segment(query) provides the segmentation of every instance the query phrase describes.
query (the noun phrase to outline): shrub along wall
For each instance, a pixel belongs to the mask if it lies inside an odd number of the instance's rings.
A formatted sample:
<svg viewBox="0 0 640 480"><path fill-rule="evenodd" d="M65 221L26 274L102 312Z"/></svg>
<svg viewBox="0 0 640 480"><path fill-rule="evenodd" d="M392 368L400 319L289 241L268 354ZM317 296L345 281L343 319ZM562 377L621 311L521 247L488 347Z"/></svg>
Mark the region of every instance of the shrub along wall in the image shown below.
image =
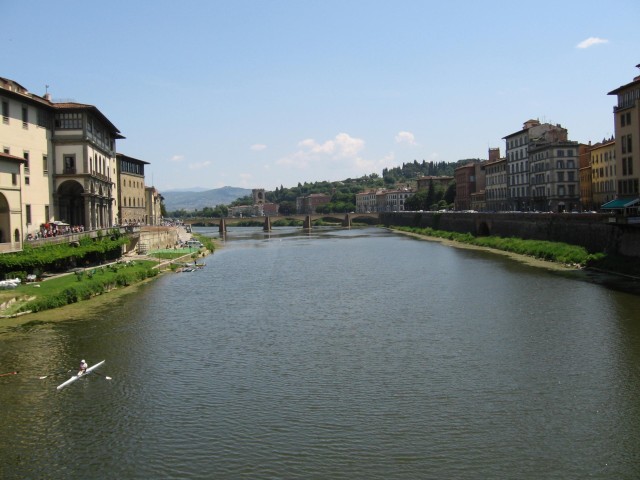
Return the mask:
<svg viewBox="0 0 640 480"><path fill-rule="evenodd" d="M120 258L122 250L122 245L128 243L127 238L116 236L98 239L83 238L77 245L63 244L35 247L25 245L24 251L0 255L0 277L8 278L12 272L24 272L37 275L46 272L54 272L65 271L71 268L95 264Z"/></svg>

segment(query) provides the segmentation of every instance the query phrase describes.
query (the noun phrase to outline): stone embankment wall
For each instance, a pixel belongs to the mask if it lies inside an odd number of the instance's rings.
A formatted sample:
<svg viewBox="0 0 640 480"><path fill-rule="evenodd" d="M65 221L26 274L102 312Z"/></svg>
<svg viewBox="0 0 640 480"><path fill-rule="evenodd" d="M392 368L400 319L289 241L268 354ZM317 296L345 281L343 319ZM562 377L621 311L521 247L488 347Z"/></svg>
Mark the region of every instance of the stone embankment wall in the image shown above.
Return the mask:
<svg viewBox="0 0 640 480"><path fill-rule="evenodd" d="M152 226L144 226L146 227L141 227L140 232L139 248L147 250L156 250L160 249L173 248L178 240L178 232L176 227Z"/></svg>
<svg viewBox="0 0 640 480"><path fill-rule="evenodd" d="M560 242L582 246L592 253L600 252L615 253L630 256L640 256L640 225L630 225L612 222L612 215L603 214L490 213L445 213L423 212L394 212L380 214L380 220L385 225L410 226L472 234L476 236L486 236L490 235Z"/></svg>

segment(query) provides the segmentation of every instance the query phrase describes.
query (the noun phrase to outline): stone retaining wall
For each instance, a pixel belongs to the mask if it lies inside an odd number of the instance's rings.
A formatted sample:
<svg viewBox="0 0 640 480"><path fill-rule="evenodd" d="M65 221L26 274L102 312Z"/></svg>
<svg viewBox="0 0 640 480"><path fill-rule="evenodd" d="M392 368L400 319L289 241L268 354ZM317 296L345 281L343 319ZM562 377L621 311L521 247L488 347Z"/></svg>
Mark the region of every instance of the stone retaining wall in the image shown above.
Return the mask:
<svg viewBox="0 0 640 480"><path fill-rule="evenodd" d="M490 235L561 242L582 246L592 253L598 252L617 253L629 256L640 256L640 225L631 225L613 222L616 218L606 214L499 213L456 213L414 212L380 213L380 221L385 225L412 226L464 233L470 233L477 237Z"/></svg>

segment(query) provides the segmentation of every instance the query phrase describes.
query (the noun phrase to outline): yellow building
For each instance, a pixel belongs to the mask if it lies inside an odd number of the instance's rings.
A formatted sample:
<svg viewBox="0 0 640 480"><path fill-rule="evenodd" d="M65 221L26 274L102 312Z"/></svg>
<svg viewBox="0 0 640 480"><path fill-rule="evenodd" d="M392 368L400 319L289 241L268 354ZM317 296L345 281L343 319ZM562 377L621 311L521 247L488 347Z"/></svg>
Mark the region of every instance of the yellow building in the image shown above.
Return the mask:
<svg viewBox="0 0 640 480"><path fill-rule="evenodd" d="M129 224L145 224L147 219L144 166L150 163L140 160L119 153L116 154L117 160L117 175L119 180L118 191L118 214L117 223L122 225Z"/></svg>
<svg viewBox="0 0 640 480"><path fill-rule="evenodd" d="M615 141L612 137L611 139L592 145L590 151L590 159L593 205L594 209L598 209L604 204L616 198L616 170Z"/></svg>

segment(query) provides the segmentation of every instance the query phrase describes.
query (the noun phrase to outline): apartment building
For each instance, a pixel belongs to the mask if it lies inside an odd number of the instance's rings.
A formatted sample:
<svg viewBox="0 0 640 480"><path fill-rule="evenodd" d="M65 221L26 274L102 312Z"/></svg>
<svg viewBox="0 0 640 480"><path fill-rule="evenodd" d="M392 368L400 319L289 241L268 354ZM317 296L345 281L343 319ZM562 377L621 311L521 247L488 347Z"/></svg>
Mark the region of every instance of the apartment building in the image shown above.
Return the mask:
<svg viewBox="0 0 640 480"><path fill-rule="evenodd" d="M558 124L554 125L531 119L524 122L522 129L504 137L506 149L508 188L508 196L509 210L522 211L533 210L529 158L529 143L534 142L538 144L567 140L567 131ZM539 174L535 180L537 187L537 194L539 198L546 190L541 189L541 178Z"/></svg>
<svg viewBox="0 0 640 480"><path fill-rule="evenodd" d="M355 194L356 204L356 212L360 213L364 213L377 212L377 195L380 191L373 190L359 193Z"/></svg>
<svg viewBox="0 0 640 480"><path fill-rule="evenodd" d="M533 210L550 212L580 211L580 197L578 167L578 153L579 146L578 142L568 141L547 141L547 134L552 132L545 132L545 134L529 142L528 153L530 164L531 197L528 204Z"/></svg>
<svg viewBox="0 0 640 480"><path fill-rule="evenodd" d="M379 211L388 212L399 212L405 210L404 206L407 199L411 197L415 192L411 189L400 189L396 190L389 190L381 192L377 195L377 200Z"/></svg>
<svg viewBox="0 0 640 480"><path fill-rule="evenodd" d="M485 200L486 210L491 211L503 211L508 210L507 179L507 162L506 158L490 159L485 165Z"/></svg>
<svg viewBox="0 0 640 480"><path fill-rule="evenodd" d="M624 199L635 199L640 198L640 76L636 76L632 82L617 88L607 94L617 96L617 103L614 107L615 137L615 154L617 182L617 197ZM640 68L640 64L635 66Z"/></svg>

